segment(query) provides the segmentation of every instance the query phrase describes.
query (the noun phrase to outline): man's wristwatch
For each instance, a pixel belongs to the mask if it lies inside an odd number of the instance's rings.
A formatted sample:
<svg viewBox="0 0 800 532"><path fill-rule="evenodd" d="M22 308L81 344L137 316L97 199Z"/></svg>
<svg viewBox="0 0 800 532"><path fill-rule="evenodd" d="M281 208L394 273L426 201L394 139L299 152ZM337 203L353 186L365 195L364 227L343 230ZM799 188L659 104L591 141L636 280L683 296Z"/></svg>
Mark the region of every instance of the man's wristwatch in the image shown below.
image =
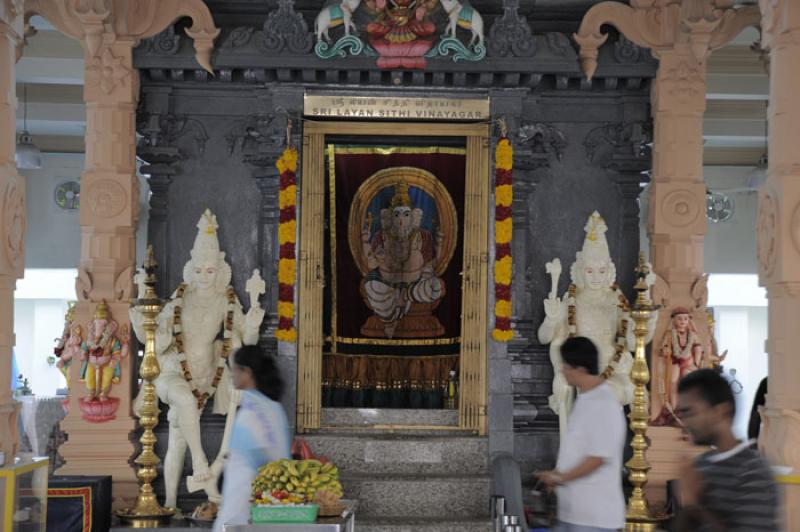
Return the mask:
<svg viewBox="0 0 800 532"><path fill-rule="evenodd" d="M558 473L554 473L551 475L556 485L563 485L564 481L562 475Z"/></svg>

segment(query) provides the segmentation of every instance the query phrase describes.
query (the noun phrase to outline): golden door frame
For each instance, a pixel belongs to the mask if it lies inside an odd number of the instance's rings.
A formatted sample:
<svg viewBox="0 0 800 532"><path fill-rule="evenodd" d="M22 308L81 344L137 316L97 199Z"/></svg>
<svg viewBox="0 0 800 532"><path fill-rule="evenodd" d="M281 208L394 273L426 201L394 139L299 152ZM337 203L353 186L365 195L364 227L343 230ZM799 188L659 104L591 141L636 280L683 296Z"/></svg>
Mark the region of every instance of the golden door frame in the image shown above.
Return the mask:
<svg viewBox="0 0 800 532"><path fill-rule="evenodd" d="M459 429L474 431L481 435L487 434L489 311L488 289L489 225L491 186L489 171L489 128L488 124L352 122L307 122L304 127L303 138L300 213L300 242L298 258L298 320L297 432L308 432L321 428L321 407L323 340L323 295L324 279L323 250L324 246L325 152L326 135L389 136L418 137L422 131L426 137L464 137L466 141L466 159L460 368Z"/></svg>

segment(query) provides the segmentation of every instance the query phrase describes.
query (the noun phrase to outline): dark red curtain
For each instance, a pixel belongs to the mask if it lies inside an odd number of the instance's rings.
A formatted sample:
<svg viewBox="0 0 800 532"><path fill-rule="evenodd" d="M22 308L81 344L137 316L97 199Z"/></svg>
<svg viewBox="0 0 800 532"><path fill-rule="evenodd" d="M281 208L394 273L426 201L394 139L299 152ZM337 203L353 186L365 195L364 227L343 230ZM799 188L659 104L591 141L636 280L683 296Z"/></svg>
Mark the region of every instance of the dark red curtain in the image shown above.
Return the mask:
<svg viewBox="0 0 800 532"><path fill-rule="evenodd" d="M350 147L349 153L338 152L334 149L334 175L330 175L331 165L327 165L330 180L335 179L335 187L328 187L328 194L335 189L335 220L329 220L329 224L336 224L336 252L332 258L328 242L328 260L336 260L336 330L338 338L362 338L360 329L372 312L362 300L359 289L362 276L351 253L348 238L348 227L351 205L360 185L379 170L400 166L417 167L432 173L445 187L451 196L457 215L458 236L453 256L446 269L441 276L446 286L446 294L434 312L445 329L445 333L440 337L457 339L460 335L461 303L461 276L463 257L463 235L465 160L463 150L444 149L444 154L429 146L416 148L404 146L399 152L392 153L392 147L354 150ZM419 350L403 353L421 355L458 353L458 345L454 343L446 348ZM385 343L380 346L360 346L357 352L375 354L400 354L397 349L387 349ZM346 347L339 344L336 351L347 352ZM330 288L330 283L326 283L326 290ZM333 271L328 264L327 272ZM326 239L332 238L329 231ZM332 154L329 148L328 157Z"/></svg>

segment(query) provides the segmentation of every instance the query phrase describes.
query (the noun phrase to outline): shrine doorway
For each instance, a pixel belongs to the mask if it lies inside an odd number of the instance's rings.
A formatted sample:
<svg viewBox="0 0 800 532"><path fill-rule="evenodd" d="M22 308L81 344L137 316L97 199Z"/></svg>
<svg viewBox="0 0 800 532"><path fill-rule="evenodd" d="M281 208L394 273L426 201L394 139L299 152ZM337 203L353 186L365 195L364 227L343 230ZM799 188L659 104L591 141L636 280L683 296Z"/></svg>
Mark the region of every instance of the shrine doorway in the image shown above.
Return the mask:
<svg viewBox="0 0 800 532"><path fill-rule="evenodd" d="M363 406L373 408L441 408L442 392L450 369L458 371L458 428L486 435L489 300L488 293L489 221L491 186L489 175L489 128L487 124L444 123L350 122L306 122L303 135L298 266L298 339L297 430L305 433L322 427L322 406Z"/></svg>

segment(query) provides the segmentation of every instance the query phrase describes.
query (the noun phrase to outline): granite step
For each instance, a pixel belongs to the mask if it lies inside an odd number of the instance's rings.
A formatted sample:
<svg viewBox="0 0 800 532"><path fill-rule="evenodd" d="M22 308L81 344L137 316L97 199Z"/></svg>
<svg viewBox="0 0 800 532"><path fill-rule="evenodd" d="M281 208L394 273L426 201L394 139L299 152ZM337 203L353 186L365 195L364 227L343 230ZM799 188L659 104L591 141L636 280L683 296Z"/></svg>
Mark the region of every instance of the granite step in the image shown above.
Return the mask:
<svg viewBox="0 0 800 532"><path fill-rule="evenodd" d="M315 454L326 456L335 463L343 474L416 474L437 475L470 473L471 474L489 474L488 438L456 434L444 435L440 433L429 434L375 434L374 432L367 435L352 433L318 433L303 436Z"/></svg>
<svg viewBox="0 0 800 532"><path fill-rule="evenodd" d="M490 532L494 529L491 522L488 518L482 519L428 519L413 517L389 518L356 518L356 529L360 532Z"/></svg>
<svg viewBox="0 0 800 532"><path fill-rule="evenodd" d="M458 427L458 410L450 409L384 409L362 408L323 408L321 412L321 423L323 427L369 427L398 425L420 427L431 426L446 427Z"/></svg>
<svg viewBox="0 0 800 532"><path fill-rule="evenodd" d="M395 518L402 519L408 517L442 519L489 518L490 480L486 475L456 475L436 476L404 475L381 476L373 475L347 475L342 475L341 480L346 498L358 500L358 516L362 518Z"/></svg>

